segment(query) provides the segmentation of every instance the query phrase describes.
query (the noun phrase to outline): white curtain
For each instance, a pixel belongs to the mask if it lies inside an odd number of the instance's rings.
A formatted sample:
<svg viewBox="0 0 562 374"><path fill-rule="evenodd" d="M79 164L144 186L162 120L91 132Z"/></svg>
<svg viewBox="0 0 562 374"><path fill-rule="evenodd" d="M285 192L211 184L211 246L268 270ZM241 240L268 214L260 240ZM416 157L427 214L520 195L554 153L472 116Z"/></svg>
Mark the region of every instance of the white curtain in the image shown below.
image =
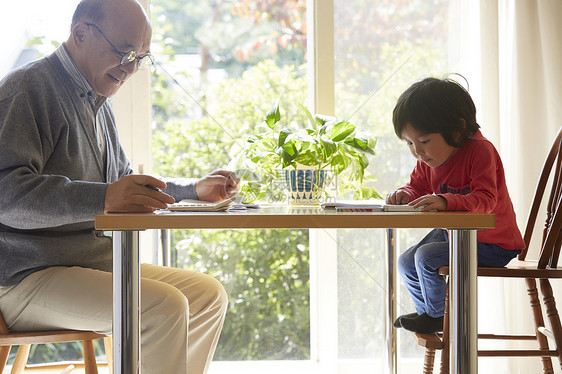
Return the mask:
<svg viewBox="0 0 562 374"><path fill-rule="evenodd" d="M462 54L460 71L466 72L471 84L470 90L479 109L478 118L484 133L496 146L503 160L509 190L517 214L519 226L523 232L540 170L550 146L562 123L562 0L481 0L477 2L468 0L460 2L466 16L461 22L460 35ZM496 281L484 280L479 282L479 331L488 331L492 328L515 332L533 333L532 318L523 281ZM518 359L504 359L491 358L479 360L479 373L542 373L540 358ZM562 307L562 284L553 284L559 307ZM538 257L538 244L534 242L528 256L530 260ZM554 358L553 365L560 373L560 364ZM541 238L535 233L535 239Z"/></svg>
<svg viewBox="0 0 562 374"><path fill-rule="evenodd" d="M501 137L500 148L512 191L511 193L515 206L519 209L521 222L525 221L540 168L553 139L562 124L562 60L562 0L502 0L499 5L500 51L499 90L500 117L499 132Z"/></svg>

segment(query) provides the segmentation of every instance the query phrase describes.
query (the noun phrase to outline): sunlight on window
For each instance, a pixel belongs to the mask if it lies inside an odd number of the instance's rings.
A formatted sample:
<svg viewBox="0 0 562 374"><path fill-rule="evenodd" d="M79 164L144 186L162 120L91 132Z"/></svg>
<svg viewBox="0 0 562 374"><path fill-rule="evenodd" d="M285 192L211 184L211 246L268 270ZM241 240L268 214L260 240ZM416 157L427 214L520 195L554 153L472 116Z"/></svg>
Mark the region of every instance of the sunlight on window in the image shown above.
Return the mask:
<svg viewBox="0 0 562 374"><path fill-rule="evenodd" d="M244 134L252 133L272 104L280 97L285 115L303 103L306 96L305 56L306 52L305 0L282 2L259 1L211 2L198 0L184 1L166 1L154 0L152 4L153 42L151 49L157 61L152 83L154 172L160 175L184 177L197 177L229 164L232 157L230 150ZM198 268L218 278L225 286L230 296L228 314L214 360L305 360L310 358L310 324L308 230L273 230L205 231L192 230L172 232L173 254L176 266Z"/></svg>
<svg viewBox="0 0 562 374"><path fill-rule="evenodd" d="M359 126L365 127L377 137L376 154L368 169L375 178L373 184L383 196L406 182L415 162L402 142L396 137L392 124L392 111L398 97L411 83L427 76L441 76L448 72L448 50L449 0L428 1L416 0L395 2L349 1L336 1L334 13L335 25L335 52L336 114L341 118L350 119ZM372 361L384 357L384 310L387 293L383 271L386 266L383 256L384 234L383 230L371 230L368 234L353 230L338 230L338 241L343 244L338 252L339 358ZM400 359L402 372L410 372L406 362L410 357L419 358L423 353L407 335L400 331ZM427 230L401 230L397 242L397 251L404 251L425 234ZM413 305L405 290L398 294L398 314L413 312Z"/></svg>
<svg viewBox="0 0 562 374"><path fill-rule="evenodd" d="M0 14L0 34L3 35L2 42L3 57L0 61L0 77L4 76L9 70L54 51L57 44L65 41L69 34L72 15L79 0L59 0L54 7L52 2L36 0L28 0L24 1L13 1L3 2Z"/></svg>

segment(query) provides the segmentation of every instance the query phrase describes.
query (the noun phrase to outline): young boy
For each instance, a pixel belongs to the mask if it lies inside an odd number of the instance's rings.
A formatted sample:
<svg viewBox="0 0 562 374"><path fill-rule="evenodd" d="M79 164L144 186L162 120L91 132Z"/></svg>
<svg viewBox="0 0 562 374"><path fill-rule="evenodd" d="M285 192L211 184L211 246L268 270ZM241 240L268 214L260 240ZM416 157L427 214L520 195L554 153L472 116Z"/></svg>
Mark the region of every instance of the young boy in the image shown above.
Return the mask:
<svg viewBox="0 0 562 374"><path fill-rule="evenodd" d="M478 231L478 266L503 267L523 249L524 243L516 222L515 215L506 184L502 162L496 149L482 134L476 121L476 108L468 92L457 83L449 79L427 78L414 84L401 95L393 111L393 123L397 136L405 141L417 162L408 183L387 195L386 202L390 204L409 204L424 210L453 211L458 210L479 213L492 213L496 215L496 228ZM416 312L400 316L394 323L395 328L402 327L410 331L421 333L430 333L442 330L445 303L446 281L436 271L441 267L449 264L449 241L447 230L435 229L417 244L409 249L400 256L398 266L401 277L414 302Z"/></svg>

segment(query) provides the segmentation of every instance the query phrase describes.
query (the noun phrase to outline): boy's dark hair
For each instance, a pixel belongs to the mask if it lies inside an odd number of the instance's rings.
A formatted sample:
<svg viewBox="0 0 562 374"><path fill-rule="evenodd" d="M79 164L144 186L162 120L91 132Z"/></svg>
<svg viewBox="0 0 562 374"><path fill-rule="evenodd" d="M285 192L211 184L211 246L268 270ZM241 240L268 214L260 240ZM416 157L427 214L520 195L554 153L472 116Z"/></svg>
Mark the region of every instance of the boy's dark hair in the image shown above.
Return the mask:
<svg viewBox="0 0 562 374"><path fill-rule="evenodd" d="M441 79L435 78L426 78L414 84L401 94L393 111L393 123L396 135L400 138L405 127L409 124L417 130L423 133L440 133L448 144L454 147L461 147L480 127L476 121L476 108L467 90L458 83L448 78Z"/></svg>

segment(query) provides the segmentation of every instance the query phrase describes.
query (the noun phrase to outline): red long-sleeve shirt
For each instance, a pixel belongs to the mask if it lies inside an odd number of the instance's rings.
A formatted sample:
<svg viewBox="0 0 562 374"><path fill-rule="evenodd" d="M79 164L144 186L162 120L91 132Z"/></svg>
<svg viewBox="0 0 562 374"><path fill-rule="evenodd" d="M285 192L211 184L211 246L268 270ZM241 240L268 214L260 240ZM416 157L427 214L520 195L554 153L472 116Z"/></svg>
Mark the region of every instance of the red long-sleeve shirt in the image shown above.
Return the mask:
<svg viewBox="0 0 562 374"><path fill-rule="evenodd" d="M447 210L454 211L470 211L476 213L492 213L496 215L496 228L478 231L478 242L491 243L509 250L519 250L524 248L524 242L517 226L515 214L506 184L503 166L497 150L478 130L454 156L443 165L433 168L419 160L410 176L410 181L400 189L406 192L410 197L410 201L424 195L433 194L444 197L447 201Z"/></svg>

